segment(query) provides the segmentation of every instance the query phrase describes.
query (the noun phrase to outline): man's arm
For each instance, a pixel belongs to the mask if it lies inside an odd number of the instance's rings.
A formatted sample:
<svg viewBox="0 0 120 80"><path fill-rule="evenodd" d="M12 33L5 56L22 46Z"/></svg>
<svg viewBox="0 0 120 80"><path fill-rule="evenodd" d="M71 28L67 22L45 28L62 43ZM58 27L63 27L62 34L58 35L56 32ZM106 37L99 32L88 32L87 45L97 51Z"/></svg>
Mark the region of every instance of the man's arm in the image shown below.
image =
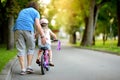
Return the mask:
<svg viewBox="0 0 120 80"><path fill-rule="evenodd" d="M42 38L44 35L44 33L42 27L41 27L39 18L36 18L35 20L35 24L37 32L39 33Z"/></svg>
<svg viewBox="0 0 120 80"><path fill-rule="evenodd" d="M45 44L46 42L46 41L42 27L41 27L39 18L36 18L35 21L36 30L37 30L41 37L42 43Z"/></svg>

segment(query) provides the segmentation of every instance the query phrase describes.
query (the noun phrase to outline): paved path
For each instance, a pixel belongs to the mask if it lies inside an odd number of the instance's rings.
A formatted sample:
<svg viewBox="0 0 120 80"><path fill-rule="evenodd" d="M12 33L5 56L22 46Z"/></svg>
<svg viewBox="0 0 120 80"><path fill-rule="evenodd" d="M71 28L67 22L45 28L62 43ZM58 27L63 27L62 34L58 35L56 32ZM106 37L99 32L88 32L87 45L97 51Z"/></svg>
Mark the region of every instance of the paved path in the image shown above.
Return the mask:
<svg viewBox="0 0 120 80"><path fill-rule="evenodd" d="M53 52L54 52L53 56L53 60L55 65L56 66L49 69L51 70L44 75L41 75L40 67L35 63L36 55L34 57L33 64L34 74L27 74L23 76L19 75L20 70L20 66L19 66L18 62L14 65L12 75L12 80L120 80L120 56L116 56L116 55L109 54L102 52L93 51L89 50L75 48L66 46L62 46L62 50L61 51L57 51L55 45L53 47ZM63 44L65 44L64 42Z"/></svg>

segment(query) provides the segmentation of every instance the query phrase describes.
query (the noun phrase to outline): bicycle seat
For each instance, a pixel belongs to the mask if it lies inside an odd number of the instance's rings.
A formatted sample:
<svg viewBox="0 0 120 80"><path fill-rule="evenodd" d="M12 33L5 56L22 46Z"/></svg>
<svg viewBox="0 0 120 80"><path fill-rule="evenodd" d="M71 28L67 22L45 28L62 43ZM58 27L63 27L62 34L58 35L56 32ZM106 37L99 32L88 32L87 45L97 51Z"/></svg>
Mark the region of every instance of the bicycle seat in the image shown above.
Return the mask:
<svg viewBox="0 0 120 80"><path fill-rule="evenodd" d="M47 47L41 47L42 50L47 50L49 48Z"/></svg>

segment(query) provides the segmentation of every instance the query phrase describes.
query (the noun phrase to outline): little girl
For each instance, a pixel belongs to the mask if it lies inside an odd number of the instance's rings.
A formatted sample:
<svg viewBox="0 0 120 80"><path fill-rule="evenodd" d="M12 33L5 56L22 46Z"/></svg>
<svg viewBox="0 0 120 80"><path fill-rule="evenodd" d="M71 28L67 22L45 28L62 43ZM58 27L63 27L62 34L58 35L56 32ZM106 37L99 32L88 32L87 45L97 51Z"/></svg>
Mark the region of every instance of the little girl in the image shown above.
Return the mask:
<svg viewBox="0 0 120 80"><path fill-rule="evenodd" d="M44 36L46 39L46 44L44 45L42 44L41 39L42 37L39 36L38 39L38 48L39 46L38 56L36 62L38 64L40 63L39 59L40 61L41 51L42 53L41 47L48 47L48 51L50 59L50 64L48 65L53 66L54 66L53 62L52 61L52 55L51 42L51 37L55 39L56 41L57 38L55 34L51 31L52 30L48 28L48 23L49 23L47 19L43 18L40 20L40 23L42 27L45 34Z"/></svg>

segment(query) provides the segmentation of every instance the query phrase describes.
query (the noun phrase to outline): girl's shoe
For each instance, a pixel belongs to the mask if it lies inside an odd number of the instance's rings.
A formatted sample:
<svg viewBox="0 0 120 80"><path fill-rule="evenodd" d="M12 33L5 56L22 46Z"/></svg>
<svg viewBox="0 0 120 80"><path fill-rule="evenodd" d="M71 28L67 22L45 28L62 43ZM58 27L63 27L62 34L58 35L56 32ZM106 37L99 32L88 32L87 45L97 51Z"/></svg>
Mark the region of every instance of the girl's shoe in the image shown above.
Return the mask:
<svg viewBox="0 0 120 80"><path fill-rule="evenodd" d="M40 64L40 62L38 58L36 61L37 64Z"/></svg>

